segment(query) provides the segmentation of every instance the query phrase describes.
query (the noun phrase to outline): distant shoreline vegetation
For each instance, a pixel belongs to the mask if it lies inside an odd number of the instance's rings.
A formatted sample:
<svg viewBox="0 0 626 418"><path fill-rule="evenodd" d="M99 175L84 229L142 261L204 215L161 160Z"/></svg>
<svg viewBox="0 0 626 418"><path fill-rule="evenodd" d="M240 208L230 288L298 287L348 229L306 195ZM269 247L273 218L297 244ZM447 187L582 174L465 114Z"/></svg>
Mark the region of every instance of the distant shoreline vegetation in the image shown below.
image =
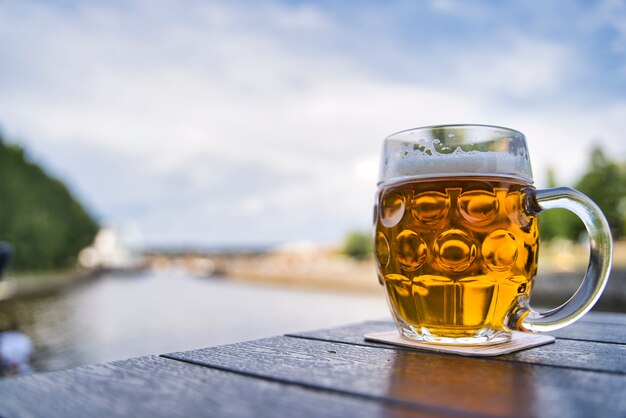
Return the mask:
<svg viewBox="0 0 626 418"><path fill-rule="evenodd" d="M614 160L606 156L604 152L599 146L595 146L590 152L587 167L573 187L593 200L601 209L606 217L610 227L613 239L617 240L626 236L626 162ZM581 221L574 215L564 209L557 209L539 213L539 226L541 238L547 240L558 238L576 241L585 235L585 229ZM555 187L560 185L555 172L549 168L548 173L548 187Z"/></svg>
<svg viewBox="0 0 626 418"><path fill-rule="evenodd" d="M26 152L21 146L7 143L0 132L0 241L7 241L13 247L13 258L9 269L16 271L35 271L55 269L73 266L80 250L91 243L98 229L98 225L93 218L62 182L46 173L40 166L30 161Z"/></svg>

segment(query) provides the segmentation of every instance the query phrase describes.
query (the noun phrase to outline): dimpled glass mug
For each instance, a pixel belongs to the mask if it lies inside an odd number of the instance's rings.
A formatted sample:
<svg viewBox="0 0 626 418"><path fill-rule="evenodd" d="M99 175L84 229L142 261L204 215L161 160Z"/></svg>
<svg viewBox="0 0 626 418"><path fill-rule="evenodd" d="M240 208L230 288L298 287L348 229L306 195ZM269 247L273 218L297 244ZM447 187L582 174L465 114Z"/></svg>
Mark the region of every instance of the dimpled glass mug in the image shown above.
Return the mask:
<svg viewBox="0 0 626 418"><path fill-rule="evenodd" d="M375 210L375 250L379 279L385 287L390 308L401 335L407 339L444 344L490 344L508 341L513 330L533 332L556 330L577 320L594 305L606 285L612 260L612 241L607 221L598 207L580 192L564 187L542 190L534 189L528 152L524 134L510 129L479 124L424 127L400 132L385 138ZM536 272L539 237L536 214L551 207L568 209L580 217L589 232L590 260L584 280L572 298L561 306L541 314L529 306L530 293Z"/></svg>

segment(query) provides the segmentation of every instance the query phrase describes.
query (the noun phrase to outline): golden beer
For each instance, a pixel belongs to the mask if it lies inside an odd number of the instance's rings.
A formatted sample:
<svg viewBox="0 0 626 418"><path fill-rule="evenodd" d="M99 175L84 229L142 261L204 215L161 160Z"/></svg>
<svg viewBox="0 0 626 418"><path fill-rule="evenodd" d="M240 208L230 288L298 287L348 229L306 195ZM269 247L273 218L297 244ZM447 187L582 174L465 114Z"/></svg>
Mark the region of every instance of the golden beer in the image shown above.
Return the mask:
<svg viewBox="0 0 626 418"><path fill-rule="evenodd" d="M519 180L500 177L460 177L449 176L403 181L381 186L378 193L375 214L375 249L379 278L386 288L391 309L402 333L408 338L439 342L468 340L472 342L506 340L511 333L506 327L507 316L521 296L528 297L537 268L538 232L536 216L525 213L522 203L525 189L532 186Z"/></svg>

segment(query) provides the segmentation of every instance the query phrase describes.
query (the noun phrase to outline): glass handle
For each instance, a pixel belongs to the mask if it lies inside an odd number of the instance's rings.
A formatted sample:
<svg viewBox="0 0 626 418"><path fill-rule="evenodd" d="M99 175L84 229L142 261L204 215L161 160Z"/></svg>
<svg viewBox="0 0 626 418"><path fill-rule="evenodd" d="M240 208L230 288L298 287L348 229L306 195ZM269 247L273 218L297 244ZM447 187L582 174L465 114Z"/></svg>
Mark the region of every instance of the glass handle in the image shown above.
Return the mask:
<svg viewBox="0 0 626 418"><path fill-rule="evenodd" d="M608 223L599 207L585 195L571 188L561 187L542 190L526 189L525 208L528 213L535 214L547 209L560 208L566 209L577 215L583 222L589 235L590 253L589 264L584 279L575 294L566 302L558 307L543 313L533 310L530 306L527 298L520 298L518 305L511 311L508 323L510 328L530 332L546 332L556 330L575 322L591 309L599 298L606 285L610 273L613 251L613 243Z"/></svg>

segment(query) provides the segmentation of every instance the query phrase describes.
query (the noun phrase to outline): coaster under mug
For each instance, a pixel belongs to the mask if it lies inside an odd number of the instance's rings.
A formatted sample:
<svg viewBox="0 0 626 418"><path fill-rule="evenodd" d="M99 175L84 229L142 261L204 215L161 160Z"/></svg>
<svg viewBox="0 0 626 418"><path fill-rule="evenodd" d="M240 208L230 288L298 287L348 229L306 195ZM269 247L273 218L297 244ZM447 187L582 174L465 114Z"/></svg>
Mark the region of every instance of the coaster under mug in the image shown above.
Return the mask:
<svg viewBox="0 0 626 418"><path fill-rule="evenodd" d="M555 341L555 337L550 335L529 333L517 331L512 332L511 340L504 342L495 344L473 345L462 346L460 345L450 345L412 341L401 337L397 330L392 330L381 332L364 334L365 340L387 344L443 353L454 354L466 356L496 356L515 352L552 343Z"/></svg>

